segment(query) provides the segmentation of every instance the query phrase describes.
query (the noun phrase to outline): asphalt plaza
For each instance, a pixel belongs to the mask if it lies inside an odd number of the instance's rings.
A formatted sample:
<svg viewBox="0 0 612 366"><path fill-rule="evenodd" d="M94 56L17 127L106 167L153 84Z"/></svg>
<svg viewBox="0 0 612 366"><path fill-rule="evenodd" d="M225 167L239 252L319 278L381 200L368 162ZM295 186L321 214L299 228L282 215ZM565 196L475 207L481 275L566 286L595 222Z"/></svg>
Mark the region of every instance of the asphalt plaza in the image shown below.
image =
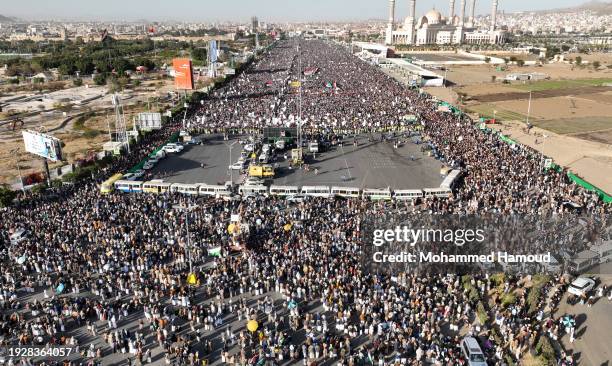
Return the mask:
<svg viewBox="0 0 612 366"><path fill-rule="evenodd" d="M322 185L367 188L415 189L439 187L442 180L440 170L442 163L423 153L420 145L408 140L395 149L392 141L381 141L379 134L375 134L372 141L367 135L361 135L356 138L357 144L353 144L353 139L345 140L342 145L333 146L327 151L308 156L306 162L309 166L309 170L293 168L289 166L290 151L276 153L276 158L272 163L276 166L273 184L279 185L302 186ZM204 136L207 142L202 145L188 145L182 153L172 154L162 160L151 171L156 178L175 183L194 183L221 184L231 180L235 183L240 183L247 177L236 170L230 173L228 166L238 160L243 147L238 143L238 139L223 140L221 136Z"/></svg>

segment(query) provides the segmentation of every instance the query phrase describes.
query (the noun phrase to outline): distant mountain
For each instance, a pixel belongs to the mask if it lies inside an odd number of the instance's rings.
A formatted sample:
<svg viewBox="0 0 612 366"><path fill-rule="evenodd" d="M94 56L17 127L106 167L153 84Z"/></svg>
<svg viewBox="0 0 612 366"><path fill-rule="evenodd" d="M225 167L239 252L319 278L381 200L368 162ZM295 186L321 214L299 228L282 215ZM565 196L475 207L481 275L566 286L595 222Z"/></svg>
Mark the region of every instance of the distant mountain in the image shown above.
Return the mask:
<svg viewBox="0 0 612 366"><path fill-rule="evenodd" d="M12 23L16 21L16 19L11 17L7 17L0 14L0 23Z"/></svg>
<svg viewBox="0 0 612 366"><path fill-rule="evenodd" d="M600 1L594 0L575 7L564 8L547 10L541 12L547 13L552 12L573 12L590 10L600 15L607 15L612 14L612 2L606 1Z"/></svg>

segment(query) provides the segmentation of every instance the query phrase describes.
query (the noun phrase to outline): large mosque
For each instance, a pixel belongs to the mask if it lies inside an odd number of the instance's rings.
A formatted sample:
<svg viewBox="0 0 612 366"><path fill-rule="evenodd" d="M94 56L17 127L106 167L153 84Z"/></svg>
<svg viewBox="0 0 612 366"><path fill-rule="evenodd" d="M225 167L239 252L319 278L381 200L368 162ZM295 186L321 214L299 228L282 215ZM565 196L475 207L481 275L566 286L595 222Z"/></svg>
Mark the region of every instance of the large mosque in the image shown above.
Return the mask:
<svg viewBox="0 0 612 366"><path fill-rule="evenodd" d="M459 16L455 15L455 0L450 0L450 9L448 17L444 17L439 11L432 9L419 19L415 18L416 0L410 0L410 12L403 24L395 24L395 0L389 0L389 19L386 31L385 44L390 45L419 45L436 44L440 45L451 44L501 44L506 42L507 37L505 32L501 30L496 30L496 23L498 0L493 0L491 20L491 24L488 30L477 30L474 23L476 0L471 0L470 15L466 22L466 0L460 0Z"/></svg>

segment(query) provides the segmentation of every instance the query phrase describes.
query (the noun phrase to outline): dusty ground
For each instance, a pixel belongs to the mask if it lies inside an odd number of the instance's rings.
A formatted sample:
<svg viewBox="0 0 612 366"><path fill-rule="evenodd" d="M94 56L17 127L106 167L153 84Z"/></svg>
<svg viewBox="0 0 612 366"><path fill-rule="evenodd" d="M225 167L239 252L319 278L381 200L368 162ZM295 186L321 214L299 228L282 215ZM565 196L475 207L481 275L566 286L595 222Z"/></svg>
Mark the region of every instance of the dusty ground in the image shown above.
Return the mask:
<svg viewBox="0 0 612 366"><path fill-rule="evenodd" d="M108 95L82 107L75 107L64 116L62 112L44 112L36 116L25 118L24 129L32 129L46 131L65 142L64 155L69 162L85 157L90 150L100 151L104 143L109 141L108 128L114 129L114 112L111 108L110 97ZM20 128L13 132L5 126L0 126L0 142L3 147L0 151L0 183L15 183L19 175L18 164L21 171L22 176L35 172L42 172L42 163L40 159L26 152L22 140ZM154 98L162 99L168 91L173 90L172 79L144 81L140 86L130 90L124 101L125 120L128 128L132 127L132 116L140 112L159 109L166 102L149 102ZM74 126L76 118L68 122L64 122L68 116L81 114L88 111L95 111L95 116L87 119L80 128ZM58 167L60 163L51 163L49 168Z"/></svg>
<svg viewBox="0 0 612 366"><path fill-rule="evenodd" d="M592 61L597 60L603 65L596 71L590 66L581 68L565 64L547 64L540 67L536 66L524 67L510 66L506 71L496 71L495 67L486 65L453 67L448 72L447 78L456 84L451 88L426 88L427 92L441 99L459 105L462 109L476 116L495 117L504 124L500 127L513 138L550 156L559 164L568 167L574 172L607 192L612 192L612 127L612 87L595 86L602 80L612 80L612 70L606 67L612 64L612 54L600 54L596 55L581 55L584 60ZM550 80L541 83L531 84L521 82L507 85L500 82L510 72L541 72L550 76ZM526 135L523 126L527 118L529 90L536 90L532 94L530 121L536 128L532 129L532 135ZM492 82L491 75L496 75L496 82ZM569 55L573 58L578 55Z"/></svg>
<svg viewBox="0 0 612 366"><path fill-rule="evenodd" d="M594 71L592 67L579 68L571 65L561 63L547 64L540 66L529 66L519 67L515 65L511 65L505 66L506 71L497 71L496 66L490 65L456 66L451 66L447 73L447 78L459 87L469 86L477 84L486 84L490 88L491 80L491 76L495 76L497 80L502 80L508 73L526 73L537 72L547 74L552 80L561 79L567 79L612 78L612 69L609 69L605 66L612 64L612 60L607 63L600 61L602 65L598 71ZM468 94L486 94L489 92L485 89L477 89L472 91Z"/></svg>
<svg viewBox="0 0 612 366"><path fill-rule="evenodd" d="M557 134L534 126L530 134L526 134L524 124L520 122L504 122L500 125L490 125L523 144L530 146L548 156L552 157L557 164L570 168L571 171L607 192L612 192L612 145L608 142L607 144L594 141L588 141L572 136Z"/></svg>

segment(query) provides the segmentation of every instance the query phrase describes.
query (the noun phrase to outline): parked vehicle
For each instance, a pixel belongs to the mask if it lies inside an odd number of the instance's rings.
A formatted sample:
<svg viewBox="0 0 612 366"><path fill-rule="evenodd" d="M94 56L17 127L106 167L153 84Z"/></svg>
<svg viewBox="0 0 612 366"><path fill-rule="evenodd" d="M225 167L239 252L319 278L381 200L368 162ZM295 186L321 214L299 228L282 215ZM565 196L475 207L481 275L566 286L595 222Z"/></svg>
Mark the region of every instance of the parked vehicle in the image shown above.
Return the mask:
<svg viewBox="0 0 612 366"><path fill-rule="evenodd" d="M595 286L595 282L593 279L586 277L579 277L572 282L569 287L568 290L569 293L578 296L586 296Z"/></svg>
<svg viewBox="0 0 612 366"><path fill-rule="evenodd" d="M251 177L270 178L274 177L275 174L274 169L271 165L264 165L252 164L249 166L249 170L248 175Z"/></svg>
<svg viewBox="0 0 612 366"><path fill-rule="evenodd" d="M244 161L245 160L239 160L228 167L231 170L241 170L245 169L246 165Z"/></svg>
<svg viewBox="0 0 612 366"><path fill-rule="evenodd" d="M462 340L461 346L462 352L467 361L469 366L487 366L486 358L475 337L467 337Z"/></svg>

